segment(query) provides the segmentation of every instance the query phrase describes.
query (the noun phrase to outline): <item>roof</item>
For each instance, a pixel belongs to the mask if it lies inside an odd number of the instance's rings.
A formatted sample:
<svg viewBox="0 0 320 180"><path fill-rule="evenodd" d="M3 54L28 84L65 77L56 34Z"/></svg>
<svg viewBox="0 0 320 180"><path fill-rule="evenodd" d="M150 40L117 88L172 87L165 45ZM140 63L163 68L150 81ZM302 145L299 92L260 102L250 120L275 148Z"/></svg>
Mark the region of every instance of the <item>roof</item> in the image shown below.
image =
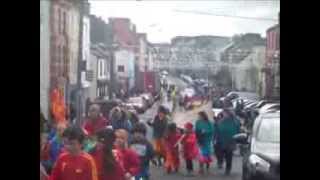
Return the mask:
<svg viewBox="0 0 320 180"><path fill-rule="evenodd" d="M226 46L224 48L223 47L221 51L224 51L228 49L233 47L235 43L233 42L230 43Z"/></svg>
<svg viewBox="0 0 320 180"><path fill-rule="evenodd" d="M267 29L267 33L268 32L280 27L280 25L278 24L275 25Z"/></svg>
<svg viewBox="0 0 320 180"><path fill-rule="evenodd" d="M113 19L112 20L112 27L116 40L121 46L125 46L127 45L131 46L135 45L137 41L135 33L130 29L130 27L131 25L135 26L134 25L130 23L130 20L126 18L115 18Z"/></svg>

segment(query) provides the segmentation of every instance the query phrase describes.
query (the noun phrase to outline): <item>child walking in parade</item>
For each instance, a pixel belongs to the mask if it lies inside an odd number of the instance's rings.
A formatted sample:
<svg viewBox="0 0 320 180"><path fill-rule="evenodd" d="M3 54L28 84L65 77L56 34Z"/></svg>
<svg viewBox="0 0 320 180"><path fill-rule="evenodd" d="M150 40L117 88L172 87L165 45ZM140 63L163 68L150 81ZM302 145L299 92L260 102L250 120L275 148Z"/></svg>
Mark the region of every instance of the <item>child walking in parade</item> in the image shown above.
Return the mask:
<svg viewBox="0 0 320 180"><path fill-rule="evenodd" d="M194 160L198 157L199 153L198 147L197 144L197 140L196 135L193 129L193 124L189 122L184 125L184 134L180 139L181 145L182 143L183 152L183 156L185 160L186 164L187 174L187 176L194 176L193 171L194 170L193 165L193 160Z"/></svg>
<svg viewBox="0 0 320 180"><path fill-rule="evenodd" d="M82 151L82 144L84 139L84 135L82 129L77 127L68 127L63 133L65 144L66 152L60 154L55 164L50 177L50 180L75 180L73 179L82 180L98 180L96 165L93 158L88 154Z"/></svg>
<svg viewBox="0 0 320 180"><path fill-rule="evenodd" d="M214 127L213 123L209 121L208 115L204 112L202 111L198 113L199 117L197 121L196 122L196 128L195 126L196 131L197 139L200 151L199 161L200 163L200 169L199 173L204 175L204 165L206 165L207 174L209 171L210 163L213 161L211 156L213 151L213 141L214 131Z"/></svg>
<svg viewBox="0 0 320 180"><path fill-rule="evenodd" d="M114 148L114 144L116 137L114 130L111 128L104 128L106 129L102 129L97 132L97 137L98 141L93 151L90 152L94 159L97 167L98 176L98 180L127 180L125 176L125 170L118 152Z"/></svg>
<svg viewBox="0 0 320 180"><path fill-rule="evenodd" d="M137 153L128 147L128 139L129 135L127 131L124 129L119 129L115 131L115 133L116 137L114 146L117 151L125 171L125 175L127 179L131 179L139 173L140 169L140 159Z"/></svg>
<svg viewBox="0 0 320 180"><path fill-rule="evenodd" d="M142 123L138 123L133 127L132 134L132 140L130 143L130 148L132 149L139 155L140 159L140 170L137 176L135 176L135 180L149 180L150 178L149 165L150 159L151 161L154 156L154 150L152 144L147 140L146 135L147 131L146 126Z"/></svg>
<svg viewBox="0 0 320 180"><path fill-rule="evenodd" d="M179 171L180 162L179 155L179 148L177 145L178 142L181 137L181 135L177 128L176 124L175 123L171 123L168 125L168 129L167 134L165 140L166 148L166 152L165 167L168 174L170 174L172 171L177 172Z"/></svg>

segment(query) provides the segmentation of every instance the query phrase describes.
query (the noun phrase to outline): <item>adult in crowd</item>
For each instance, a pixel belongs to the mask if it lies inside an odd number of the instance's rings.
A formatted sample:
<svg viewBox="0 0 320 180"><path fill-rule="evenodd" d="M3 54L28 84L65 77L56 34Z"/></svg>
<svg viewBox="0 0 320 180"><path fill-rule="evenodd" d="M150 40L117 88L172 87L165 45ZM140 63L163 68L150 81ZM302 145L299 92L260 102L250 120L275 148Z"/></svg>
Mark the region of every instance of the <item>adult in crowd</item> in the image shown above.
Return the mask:
<svg viewBox="0 0 320 180"><path fill-rule="evenodd" d="M222 164L225 159L226 164L225 173L227 175L231 174L230 173L232 168L232 163L233 153L236 148L236 144L233 138L233 136L239 133L240 131L240 122L230 108L225 108L223 111L223 119L218 123L217 128L217 141L221 149L219 149L220 153L223 158L219 163L220 169L222 166Z"/></svg>

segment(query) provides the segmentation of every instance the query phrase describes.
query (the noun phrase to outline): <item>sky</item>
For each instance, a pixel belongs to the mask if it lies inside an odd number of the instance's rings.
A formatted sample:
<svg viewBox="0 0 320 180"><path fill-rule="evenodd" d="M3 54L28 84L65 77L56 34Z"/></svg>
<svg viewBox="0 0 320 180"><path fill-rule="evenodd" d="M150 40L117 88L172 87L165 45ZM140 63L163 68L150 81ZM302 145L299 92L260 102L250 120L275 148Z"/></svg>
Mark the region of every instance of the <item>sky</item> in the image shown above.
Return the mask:
<svg viewBox="0 0 320 180"><path fill-rule="evenodd" d="M197 1L193 0L177 1L171 1L167 0L157 1L146 0L142 1L128 1L120 0L116 1L106 0L89 0L91 6L90 13L103 18L107 23L109 17L123 17L130 18L131 22L135 24L138 33L147 33L148 40L153 43L170 42L173 37L178 36L192 36L205 35L226 36L230 37L235 34L246 33L259 33L264 37L268 28L276 24L278 19L278 13L280 10L280 0L217 0ZM244 18L235 18L237 17L246 17Z"/></svg>

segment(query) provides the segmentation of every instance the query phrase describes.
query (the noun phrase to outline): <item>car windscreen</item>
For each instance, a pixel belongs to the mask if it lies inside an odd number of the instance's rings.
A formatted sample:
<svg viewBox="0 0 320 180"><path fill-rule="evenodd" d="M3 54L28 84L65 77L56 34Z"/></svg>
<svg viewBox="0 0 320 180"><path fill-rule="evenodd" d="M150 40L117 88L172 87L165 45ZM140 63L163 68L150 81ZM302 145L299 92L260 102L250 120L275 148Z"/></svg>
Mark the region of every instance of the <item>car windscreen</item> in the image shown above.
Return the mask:
<svg viewBox="0 0 320 180"><path fill-rule="evenodd" d="M257 140L263 142L276 143L280 143L280 121L279 117L277 118L267 118L262 120L257 133Z"/></svg>

